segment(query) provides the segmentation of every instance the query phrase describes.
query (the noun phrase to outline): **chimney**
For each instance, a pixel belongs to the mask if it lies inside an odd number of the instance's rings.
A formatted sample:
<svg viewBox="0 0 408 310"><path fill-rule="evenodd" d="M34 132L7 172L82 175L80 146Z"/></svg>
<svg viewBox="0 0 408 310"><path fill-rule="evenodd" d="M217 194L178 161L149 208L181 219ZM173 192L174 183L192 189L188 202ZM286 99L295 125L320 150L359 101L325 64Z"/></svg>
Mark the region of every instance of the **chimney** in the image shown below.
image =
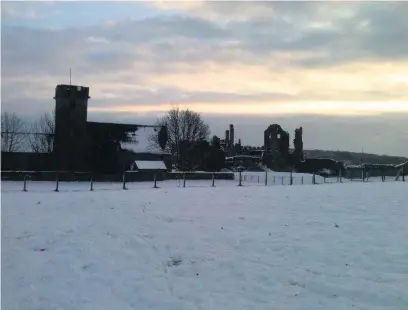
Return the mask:
<svg viewBox="0 0 408 310"><path fill-rule="evenodd" d="M225 147L228 148L229 146L229 130L226 130L225 133Z"/></svg>
<svg viewBox="0 0 408 310"><path fill-rule="evenodd" d="M230 124L230 138L229 140L231 148L235 147L234 146L234 128L233 124Z"/></svg>

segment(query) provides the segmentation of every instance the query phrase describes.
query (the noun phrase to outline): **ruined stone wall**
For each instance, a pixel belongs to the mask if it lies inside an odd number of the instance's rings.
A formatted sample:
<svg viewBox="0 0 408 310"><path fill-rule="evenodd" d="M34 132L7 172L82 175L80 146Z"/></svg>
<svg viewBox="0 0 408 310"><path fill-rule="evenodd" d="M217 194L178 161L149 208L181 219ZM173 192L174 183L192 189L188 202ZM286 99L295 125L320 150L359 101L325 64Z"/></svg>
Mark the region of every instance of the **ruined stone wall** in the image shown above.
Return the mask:
<svg viewBox="0 0 408 310"><path fill-rule="evenodd" d="M268 127L264 132L264 147L265 151L271 151L271 152L275 151L279 149L279 143L280 133L282 130L281 126L277 125L278 124L273 124Z"/></svg>
<svg viewBox="0 0 408 310"><path fill-rule="evenodd" d="M302 127L295 129L295 137L293 141L294 145L293 159L295 163L296 162L304 160L303 145L303 131Z"/></svg>
<svg viewBox="0 0 408 310"><path fill-rule="evenodd" d="M235 143L234 136L234 126L235 125L231 124L230 125L229 134L230 132L229 142L230 148L233 148Z"/></svg>

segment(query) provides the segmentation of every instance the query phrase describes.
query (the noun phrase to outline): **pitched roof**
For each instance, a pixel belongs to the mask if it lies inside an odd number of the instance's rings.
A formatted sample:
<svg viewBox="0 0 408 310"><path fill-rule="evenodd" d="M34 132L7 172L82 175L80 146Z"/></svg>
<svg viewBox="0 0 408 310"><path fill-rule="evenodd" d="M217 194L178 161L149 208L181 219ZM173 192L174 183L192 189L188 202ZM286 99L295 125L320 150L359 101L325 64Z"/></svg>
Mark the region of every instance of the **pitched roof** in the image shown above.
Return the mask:
<svg viewBox="0 0 408 310"><path fill-rule="evenodd" d="M136 165L138 170L167 170L167 168L164 163L164 162L160 160L154 161L145 161L137 160L134 162Z"/></svg>

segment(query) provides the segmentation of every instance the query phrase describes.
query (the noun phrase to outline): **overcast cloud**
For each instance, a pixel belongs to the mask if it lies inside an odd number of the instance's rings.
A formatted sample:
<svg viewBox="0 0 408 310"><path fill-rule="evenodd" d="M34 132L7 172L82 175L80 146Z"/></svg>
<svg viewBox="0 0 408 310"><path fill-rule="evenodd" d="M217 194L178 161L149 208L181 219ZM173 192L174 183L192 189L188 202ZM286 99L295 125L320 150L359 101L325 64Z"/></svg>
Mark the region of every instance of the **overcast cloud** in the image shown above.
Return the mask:
<svg viewBox="0 0 408 310"><path fill-rule="evenodd" d="M90 87L89 117L123 122L142 123L151 122L172 105L178 104L201 112L211 126L213 133L222 136L225 127L232 123L236 124L238 137L246 144L261 144L263 131L271 123L280 123L292 132L295 127L304 126L306 148L339 149L358 151L363 147L368 151L408 156L408 29L408 2L164 2L151 3L133 2L12 2L2 1L2 110L13 111L30 118L52 109L54 88L58 84L69 83L69 67L73 71L72 83Z"/></svg>

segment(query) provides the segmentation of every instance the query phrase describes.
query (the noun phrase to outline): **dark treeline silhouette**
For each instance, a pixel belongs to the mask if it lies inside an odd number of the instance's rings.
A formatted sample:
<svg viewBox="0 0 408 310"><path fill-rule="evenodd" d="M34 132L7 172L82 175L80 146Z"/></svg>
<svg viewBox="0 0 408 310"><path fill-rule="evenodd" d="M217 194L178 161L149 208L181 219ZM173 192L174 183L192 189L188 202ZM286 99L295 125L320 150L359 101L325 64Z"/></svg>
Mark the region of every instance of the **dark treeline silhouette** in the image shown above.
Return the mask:
<svg viewBox="0 0 408 310"><path fill-rule="evenodd" d="M53 150L55 127L55 111L51 113L46 113L32 122L26 122L16 114L5 112L1 114L1 148L2 152L26 152L30 151L34 153L46 153L51 154Z"/></svg>
<svg viewBox="0 0 408 310"><path fill-rule="evenodd" d="M180 153L179 157L180 163L179 170L186 171L205 171L216 172L220 170L225 167L225 156L224 152L221 148L218 137L214 136L211 144L206 140L189 141L185 140L180 141L179 151Z"/></svg>

